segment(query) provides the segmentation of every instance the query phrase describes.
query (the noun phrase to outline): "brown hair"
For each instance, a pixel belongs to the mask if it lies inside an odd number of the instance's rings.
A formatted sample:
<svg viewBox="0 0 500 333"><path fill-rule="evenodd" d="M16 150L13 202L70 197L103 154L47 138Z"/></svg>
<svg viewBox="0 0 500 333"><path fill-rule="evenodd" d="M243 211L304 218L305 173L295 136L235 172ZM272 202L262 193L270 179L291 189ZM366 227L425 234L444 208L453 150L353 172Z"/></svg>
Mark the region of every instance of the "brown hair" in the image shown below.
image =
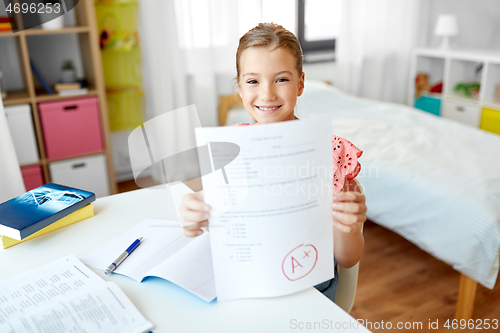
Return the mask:
<svg viewBox="0 0 500 333"><path fill-rule="evenodd" d="M240 38L236 56L236 64L237 74L236 81L239 82L240 70L239 61L242 54L246 49L253 47L269 47L273 50L282 47L290 50L297 60L297 68L299 77L302 75L303 57L302 49L296 36L282 26L275 23L260 23L246 33Z"/></svg>

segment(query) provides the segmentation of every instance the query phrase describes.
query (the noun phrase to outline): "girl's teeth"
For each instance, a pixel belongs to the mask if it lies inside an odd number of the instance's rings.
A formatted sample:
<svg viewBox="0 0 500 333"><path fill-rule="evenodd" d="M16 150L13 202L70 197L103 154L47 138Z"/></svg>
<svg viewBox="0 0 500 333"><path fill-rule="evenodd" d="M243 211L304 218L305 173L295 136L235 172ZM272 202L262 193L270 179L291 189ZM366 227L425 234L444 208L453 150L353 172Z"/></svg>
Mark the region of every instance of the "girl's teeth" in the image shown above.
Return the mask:
<svg viewBox="0 0 500 333"><path fill-rule="evenodd" d="M266 111L271 111L277 109L278 107L267 108L263 107L259 107L259 109Z"/></svg>

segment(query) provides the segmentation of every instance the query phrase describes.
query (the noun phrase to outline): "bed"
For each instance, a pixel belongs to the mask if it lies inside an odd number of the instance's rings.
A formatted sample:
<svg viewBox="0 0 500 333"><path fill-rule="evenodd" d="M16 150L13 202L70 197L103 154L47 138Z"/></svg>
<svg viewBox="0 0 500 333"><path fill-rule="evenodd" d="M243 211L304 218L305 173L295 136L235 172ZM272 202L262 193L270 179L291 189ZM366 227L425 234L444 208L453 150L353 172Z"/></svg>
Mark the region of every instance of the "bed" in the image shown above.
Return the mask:
<svg viewBox="0 0 500 333"><path fill-rule="evenodd" d="M333 133L351 141L365 152L361 159L362 169L357 178L365 188L368 209L367 216L370 220L399 234L425 251L450 265L461 274L456 316L459 319L471 319L477 282L490 289L495 285L499 269L500 229L500 136L433 115L411 107L359 98L346 94L323 82L308 80L303 96L299 97L296 115L302 119L322 115L332 115ZM219 111L221 124L253 121L240 106L238 96L222 96Z"/></svg>

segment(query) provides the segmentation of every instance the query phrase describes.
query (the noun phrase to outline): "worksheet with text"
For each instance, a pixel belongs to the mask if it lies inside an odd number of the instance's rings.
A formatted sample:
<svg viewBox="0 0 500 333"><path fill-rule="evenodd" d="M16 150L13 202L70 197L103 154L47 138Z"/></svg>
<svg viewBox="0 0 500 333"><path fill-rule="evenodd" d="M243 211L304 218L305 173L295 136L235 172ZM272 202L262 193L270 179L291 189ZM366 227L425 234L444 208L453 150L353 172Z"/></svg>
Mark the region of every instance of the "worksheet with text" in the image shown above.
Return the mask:
<svg viewBox="0 0 500 333"><path fill-rule="evenodd" d="M212 207L209 230L217 296L219 301L242 298L273 297L297 292L331 279L334 275L333 232L331 210L332 198L332 161L331 120L328 116L310 119L249 126L205 128L196 128L197 146L209 146L211 170L201 170L205 201Z"/></svg>
<svg viewBox="0 0 500 333"><path fill-rule="evenodd" d="M0 282L0 332L17 333L30 332L34 333L55 332L135 333L149 332L154 326L147 321L121 289L114 283L105 281L88 268L74 256L70 255L25 273Z"/></svg>

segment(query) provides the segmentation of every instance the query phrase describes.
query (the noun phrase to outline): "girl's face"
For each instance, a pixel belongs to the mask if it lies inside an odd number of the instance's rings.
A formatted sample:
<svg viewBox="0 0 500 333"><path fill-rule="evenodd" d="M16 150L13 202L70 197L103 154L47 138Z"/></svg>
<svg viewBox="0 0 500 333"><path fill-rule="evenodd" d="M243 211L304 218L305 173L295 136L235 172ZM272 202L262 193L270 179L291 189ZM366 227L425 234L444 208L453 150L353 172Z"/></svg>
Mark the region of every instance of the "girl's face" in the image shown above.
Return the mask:
<svg viewBox="0 0 500 333"><path fill-rule="evenodd" d="M265 47L253 47L245 50L240 57L240 76L238 79L238 89L245 108L254 119L259 123L270 123L290 120L294 120L294 108L296 104L297 97L302 94L304 87L304 73L300 73L300 77L296 65L296 59L290 51L284 48L279 48L272 50Z"/></svg>

